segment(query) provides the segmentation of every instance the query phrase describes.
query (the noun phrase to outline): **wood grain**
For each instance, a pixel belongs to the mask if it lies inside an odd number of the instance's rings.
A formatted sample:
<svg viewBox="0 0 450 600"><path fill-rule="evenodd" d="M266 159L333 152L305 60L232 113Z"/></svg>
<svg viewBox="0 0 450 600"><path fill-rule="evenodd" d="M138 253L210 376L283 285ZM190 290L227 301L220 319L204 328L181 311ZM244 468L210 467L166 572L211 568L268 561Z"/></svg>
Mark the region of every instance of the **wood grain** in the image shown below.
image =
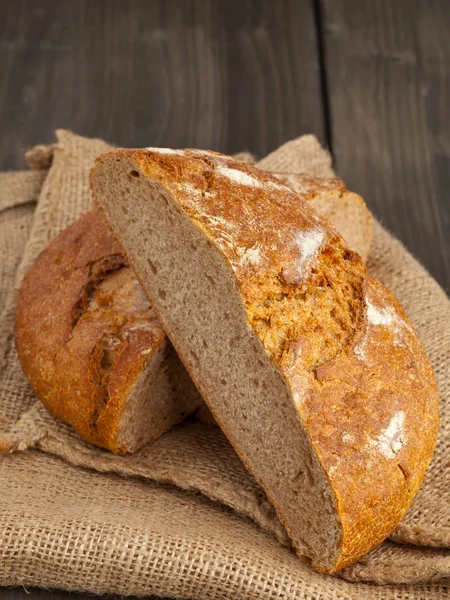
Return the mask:
<svg viewBox="0 0 450 600"><path fill-rule="evenodd" d="M69 128L80 134L100 137L123 146L208 147L227 152L248 149L262 156L285 141L302 133L313 132L324 138L319 69L313 7L311 0L226 0L127 0L32 0L0 0L0 131L0 169L23 167L23 150L33 144L52 141L54 128Z"/></svg>
<svg viewBox="0 0 450 600"><path fill-rule="evenodd" d="M362 194L369 206L382 222L400 238L446 289L450 290L450 201L448 195L450 183L450 3L446 0L395 0L324 0L322 5L327 83L331 116L332 145L338 171L352 189Z"/></svg>

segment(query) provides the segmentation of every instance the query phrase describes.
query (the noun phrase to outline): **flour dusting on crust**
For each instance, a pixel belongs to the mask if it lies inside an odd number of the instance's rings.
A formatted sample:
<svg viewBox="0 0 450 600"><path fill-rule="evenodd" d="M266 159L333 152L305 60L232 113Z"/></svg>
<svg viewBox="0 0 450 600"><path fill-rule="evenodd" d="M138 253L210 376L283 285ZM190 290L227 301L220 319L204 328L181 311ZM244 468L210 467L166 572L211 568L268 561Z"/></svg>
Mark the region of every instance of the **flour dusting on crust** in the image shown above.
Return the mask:
<svg viewBox="0 0 450 600"><path fill-rule="evenodd" d="M318 251L324 240L325 234L323 230L317 229L313 229L305 232L301 232L296 235L295 242L300 250L300 265L299 263L300 270L303 270L304 265L316 256Z"/></svg>
<svg viewBox="0 0 450 600"><path fill-rule="evenodd" d="M231 182L240 185L257 188L267 188L285 192L292 193L292 190L287 186L281 183L270 181L262 182L249 174L241 170L227 167L228 166L219 165L216 169L216 173L226 178Z"/></svg>
<svg viewBox="0 0 450 600"><path fill-rule="evenodd" d="M216 160L224 161L234 161L233 157L226 155L222 155L217 153L213 151L201 149L192 149L191 148L190 153L197 156L206 156L212 158Z"/></svg>
<svg viewBox="0 0 450 600"><path fill-rule="evenodd" d="M405 339L405 332L415 335L413 329L409 323L399 315L393 306L382 307L378 307L373 304L367 296L365 300L366 310L365 308L367 328L365 333L359 342L354 348L354 353L360 360L367 361L367 346L370 342L370 334L369 330L373 327L379 326L388 328L394 337L393 342L394 346L407 346Z"/></svg>
<svg viewBox="0 0 450 600"><path fill-rule="evenodd" d="M149 151L161 154L168 155L172 155L172 154L176 155L180 155L184 154L182 150L178 150L167 148L148 147L144 148Z"/></svg>
<svg viewBox="0 0 450 600"><path fill-rule="evenodd" d="M291 244L299 250L298 255L290 261L283 269L283 276L284 280L292 284L299 284L305 276L310 265L316 258L320 248L325 240L325 231L320 228L312 228L305 231L294 230L291 234Z"/></svg>
<svg viewBox="0 0 450 600"><path fill-rule="evenodd" d="M405 411L398 411L391 419L388 426L376 439L371 441L371 446L376 447L384 457L390 459L394 458L403 446L405 439Z"/></svg>
<svg viewBox="0 0 450 600"><path fill-rule="evenodd" d="M256 245L246 249L245 250L240 260L241 263L247 263L256 266L260 264L261 260L261 251L260 246Z"/></svg>
<svg viewBox="0 0 450 600"><path fill-rule="evenodd" d="M216 173L225 177L230 181L235 184L253 187L260 187L261 183L254 177L238 169L231 168L220 165L216 168Z"/></svg>
<svg viewBox="0 0 450 600"><path fill-rule="evenodd" d="M217 193L209 191L204 191L199 187L190 183L187 182L183 183L177 183L176 187L190 198L190 202L195 206L197 211L206 217L208 216L204 214L202 208L205 198L213 198L217 197Z"/></svg>
<svg viewBox="0 0 450 600"><path fill-rule="evenodd" d="M287 192L291 194L294 193L292 189L288 186L280 182L280 183L269 181L270 182L265 182L265 186L271 189L278 190L278 191Z"/></svg>
<svg viewBox="0 0 450 600"><path fill-rule="evenodd" d="M190 183L186 182L182 183L178 183L176 187L185 193L190 196L192 196L197 199L202 197L202 192L200 188Z"/></svg>
<svg viewBox="0 0 450 600"><path fill-rule="evenodd" d="M369 324L375 325L390 326L393 322L394 316L390 310L386 308L378 308L373 305L368 299L366 303L366 308L367 320Z"/></svg>

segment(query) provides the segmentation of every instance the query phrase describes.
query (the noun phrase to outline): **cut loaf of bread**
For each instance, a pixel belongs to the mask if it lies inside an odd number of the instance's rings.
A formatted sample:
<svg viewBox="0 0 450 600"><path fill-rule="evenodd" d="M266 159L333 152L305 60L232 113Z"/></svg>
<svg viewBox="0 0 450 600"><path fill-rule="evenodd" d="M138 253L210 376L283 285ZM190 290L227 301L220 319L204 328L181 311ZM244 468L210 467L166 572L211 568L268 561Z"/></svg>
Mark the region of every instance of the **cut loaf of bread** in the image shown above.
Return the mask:
<svg viewBox="0 0 450 600"><path fill-rule="evenodd" d="M368 275L359 256L348 248L337 231L305 202L273 176L228 157L210 151L150 149L115 151L99 158L91 174L93 197L122 245L176 349L217 420L250 471L262 485L286 527L298 552L311 558L314 568L330 572L345 566L370 550L395 528L419 488L433 451L438 427L438 402L434 376L422 347L402 308L383 285Z"/></svg>
<svg viewBox="0 0 450 600"><path fill-rule="evenodd" d="M97 211L90 211L56 237L41 254L25 277L19 292L15 328L16 347L24 371L38 397L55 416L75 428L86 441L118 453L133 452L146 443L154 440L195 410L203 402L164 332L142 289L124 258L119 247Z"/></svg>
<svg viewBox="0 0 450 600"><path fill-rule="evenodd" d="M59 418L76 429L85 440L116 452L132 452L166 432L200 405L195 414L196 418L208 424L215 424L210 411L191 385L172 388L161 374L164 369L176 378L187 376L172 349L167 347L168 341L137 280L121 254L120 248L97 212L92 210L58 236L38 259L23 283L18 302L16 335L18 352L24 371L44 404ZM279 174L294 189L299 190L320 213L329 217L336 226L342 226L350 247L367 255L371 237L371 217L360 197L347 191L340 180L313 179L291 174ZM133 325L135 339L127 348L127 371L124 377L125 387L110 389L110 373L118 368L113 363L105 370L105 360L113 359L109 345L119 343L113 336L103 350L108 352L108 359L103 358L98 345L106 344L111 326L128 323L128 329L135 319L139 326ZM78 322L82 318L86 328L76 347L72 340L70 355L64 351L53 365L48 360L62 342L47 334L49 320L60 333L71 319L73 327L71 336L77 338L80 333ZM81 270L78 256L83 256L84 266ZM65 369L61 371L59 363L63 356ZM69 286L60 285L70 277ZM165 357L158 367L162 353ZM94 343L96 350L90 355Z"/></svg>

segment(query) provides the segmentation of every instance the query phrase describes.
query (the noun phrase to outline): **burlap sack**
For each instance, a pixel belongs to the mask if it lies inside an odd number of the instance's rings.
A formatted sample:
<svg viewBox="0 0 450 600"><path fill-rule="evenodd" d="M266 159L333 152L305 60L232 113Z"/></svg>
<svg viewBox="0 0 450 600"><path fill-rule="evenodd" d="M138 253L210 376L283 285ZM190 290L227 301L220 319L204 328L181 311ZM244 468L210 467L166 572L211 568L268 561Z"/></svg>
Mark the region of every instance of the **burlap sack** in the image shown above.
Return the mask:
<svg viewBox="0 0 450 600"><path fill-rule="evenodd" d="M10 324L5 319L3 314L6 308L7 301L12 302L13 287L17 268L21 258L31 230L35 205L40 193L41 188L46 175L46 171L26 171L15 173L0 173L0 253L3 258L0 262L0 328L5 327L10 331ZM2 352L1 345L7 337L7 331L0 329L0 357Z"/></svg>
<svg viewBox="0 0 450 600"><path fill-rule="evenodd" d="M32 449L3 458L0 467L0 480L6 490L0 510L0 584L18 583L127 594L162 594L176 597L219 598L241 597L310 598L441 598L449 596L443 579L450 577L448 493L445 466L448 417L444 410L449 391L445 378L449 357L450 303L438 286L399 244L377 224L370 269L391 287L412 317L435 367L441 392L443 424L438 450L423 488L409 514L393 536L404 544L387 542L339 575L353 581L410 582L428 581L427 585L378 588L317 575L289 551L287 537L262 491L249 476L219 430L193 422L185 424L133 457L118 457L86 445L66 427L52 418L35 400L19 369L9 329L4 347L0 386L0 415L8 420L9 428L0 434L1 445L19 450L32 446L59 456L73 464L100 471L139 476L147 481L83 471ZM27 156L34 167L52 165L41 193L32 233L17 275L16 286L30 264L49 240L90 206L86 176L95 156L108 148L102 141L82 139L67 132L58 132L58 144L50 149L43 147ZM259 163L265 169L331 175L330 159L311 136L289 143ZM183 492L151 481L176 484ZM6 318L10 325L14 297ZM11 284L7 279L0 281L3 288ZM436 547L414 547L404 542Z"/></svg>

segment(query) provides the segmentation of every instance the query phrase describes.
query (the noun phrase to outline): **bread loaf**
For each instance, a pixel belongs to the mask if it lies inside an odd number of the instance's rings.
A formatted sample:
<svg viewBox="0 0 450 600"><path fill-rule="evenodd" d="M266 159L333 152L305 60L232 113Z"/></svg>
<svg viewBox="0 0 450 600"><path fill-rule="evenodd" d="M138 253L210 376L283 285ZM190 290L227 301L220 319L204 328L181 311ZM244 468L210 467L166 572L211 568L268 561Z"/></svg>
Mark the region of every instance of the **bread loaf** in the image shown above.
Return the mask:
<svg viewBox="0 0 450 600"><path fill-rule="evenodd" d="M433 452L438 426L438 402L434 376L419 340L400 305L382 284L368 275L360 257L349 249L335 229L292 191L269 174L211 151L151 149L115 151L99 158L91 176L93 196L123 248L171 340L217 420L250 471L262 485L286 527L299 554L310 557L315 568L329 573L350 563L374 547L395 528L417 492Z"/></svg>
<svg viewBox="0 0 450 600"><path fill-rule="evenodd" d="M60 419L75 427L85 440L117 452L131 452L169 430L200 405L195 414L196 418L208 424L215 423L209 410L192 388L187 390L176 388L177 393L172 399L165 379L161 379L160 369L166 367L166 361L162 361L162 366L153 370L150 364L159 351L168 355L169 373L183 370L172 350L164 347L168 342L132 271L126 264L119 247L96 211L91 211L58 237L38 260L25 280L19 297L16 333L18 351L24 370L44 404ZM343 229L351 247L367 255L371 237L371 217L360 197L347 191L340 180L313 179L291 174L276 174L301 193L312 205ZM92 335L101 336L114 322L122 324L131 318L139 318L140 344L132 343L127 350L128 356L127 386L123 392L115 391L114 421L111 416L110 395L108 388L110 375L106 371L100 378L94 364L85 369L87 355L92 347ZM85 312L90 312L89 319L92 324L94 305L97 325L100 317L106 317L105 327L95 334L93 328L88 329L91 335L84 335L75 350L72 342L70 355L65 354L64 386L60 381L58 368L41 369L48 360L49 344L46 323L49 319L56 323L67 322L68 312L79 311L75 321ZM94 260L98 269L102 261L105 268L97 274L79 271L79 266L74 267L75 254L85 252L84 263ZM63 272L69 273L74 268L78 270L71 286L57 291ZM137 404L127 390L147 386L142 392L143 401ZM143 427L121 426L124 412L131 416L125 417ZM93 407L98 403L103 415L93 413ZM48 280L48 264L53 276ZM161 382L165 390L155 389ZM100 313L98 308L109 309ZM70 393L66 386L70 380ZM95 377L95 389L91 385ZM75 405L75 397L81 398ZM93 421L99 421L94 428Z"/></svg>
<svg viewBox="0 0 450 600"><path fill-rule="evenodd" d="M24 279L19 293L15 327L15 338L18 355L25 373L37 395L53 414L76 429L85 440L116 453L132 452L158 437L195 410L201 402L201 398L169 342L154 312L115 240L96 211L90 211L60 234L41 254Z"/></svg>

